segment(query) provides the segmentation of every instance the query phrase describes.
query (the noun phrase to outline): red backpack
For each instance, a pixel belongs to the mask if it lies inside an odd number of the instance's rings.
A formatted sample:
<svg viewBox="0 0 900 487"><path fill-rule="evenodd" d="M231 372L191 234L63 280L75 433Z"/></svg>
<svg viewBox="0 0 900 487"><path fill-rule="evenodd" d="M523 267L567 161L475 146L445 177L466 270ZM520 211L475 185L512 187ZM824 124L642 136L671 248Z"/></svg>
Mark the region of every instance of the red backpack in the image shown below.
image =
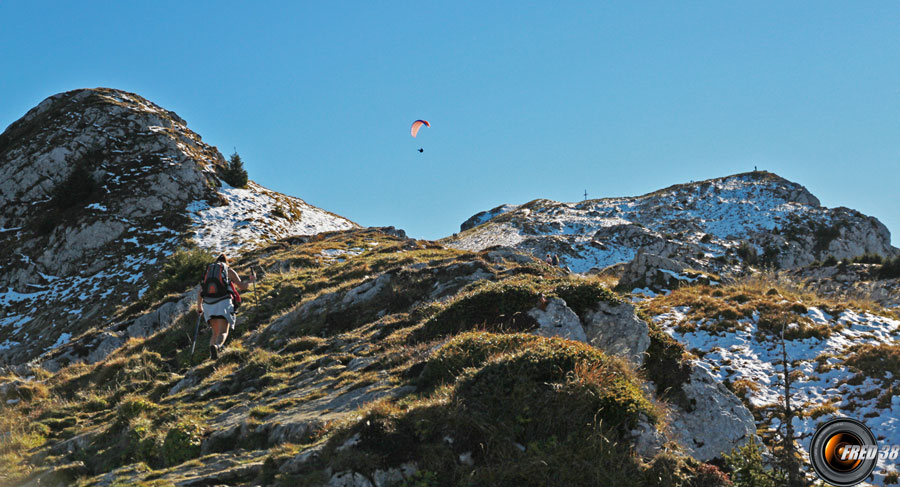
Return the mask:
<svg viewBox="0 0 900 487"><path fill-rule="evenodd" d="M231 297L236 310L241 302L241 298L233 282L231 282L228 276L228 268L226 264L222 262L214 262L208 266L204 274L201 285L201 296L205 298L220 298Z"/></svg>

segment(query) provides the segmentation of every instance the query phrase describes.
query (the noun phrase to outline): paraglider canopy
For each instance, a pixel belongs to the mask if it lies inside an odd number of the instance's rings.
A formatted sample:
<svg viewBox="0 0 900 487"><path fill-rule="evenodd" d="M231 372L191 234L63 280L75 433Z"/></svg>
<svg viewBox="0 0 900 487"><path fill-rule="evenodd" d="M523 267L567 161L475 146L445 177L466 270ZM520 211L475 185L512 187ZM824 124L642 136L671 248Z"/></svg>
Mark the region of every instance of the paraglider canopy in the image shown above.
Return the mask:
<svg viewBox="0 0 900 487"><path fill-rule="evenodd" d="M412 137L416 137L418 132L423 125L429 127L430 127L430 123L425 120L417 120L412 123L410 131Z"/></svg>

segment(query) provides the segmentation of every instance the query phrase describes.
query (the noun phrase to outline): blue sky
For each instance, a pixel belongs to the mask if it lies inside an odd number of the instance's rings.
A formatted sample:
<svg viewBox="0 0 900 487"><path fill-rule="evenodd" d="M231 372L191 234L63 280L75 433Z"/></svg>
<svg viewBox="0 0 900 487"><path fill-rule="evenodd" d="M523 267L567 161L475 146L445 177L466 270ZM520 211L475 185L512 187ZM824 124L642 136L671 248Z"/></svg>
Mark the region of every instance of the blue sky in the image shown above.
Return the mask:
<svg viewBox="0 0 900 487"><path fill-rule="evenodd" d="M105 86L135 92L181 115L190 126L227 156L237 147L254 181L368 225L395 225L420 238L438 238L452 233L473 213L504 203L521 203L541 197L565 201L579 200L585 188L591 197L638 195L673 184L752 170L754 164L807 186L827 206L846 206L877 217L891 229L896 244L900 233L900 3L880 2L513 2L0 2L0 129L48 96L75 88ZM409 124L419 117L432 122L415 140L408 136Z"/></svg>

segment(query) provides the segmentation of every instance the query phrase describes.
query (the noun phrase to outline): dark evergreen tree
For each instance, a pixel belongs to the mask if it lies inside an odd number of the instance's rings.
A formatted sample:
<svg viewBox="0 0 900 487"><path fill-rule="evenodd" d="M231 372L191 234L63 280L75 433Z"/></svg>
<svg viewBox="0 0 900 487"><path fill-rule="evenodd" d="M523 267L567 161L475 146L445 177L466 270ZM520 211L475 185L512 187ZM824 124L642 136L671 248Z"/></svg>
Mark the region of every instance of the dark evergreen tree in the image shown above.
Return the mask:
<svg viewBox="0 0 900 487"><path fill-rule="evenodd" d="M240 155L235 151L230 157L226 167L222 172L222 179L231 186L238 188L245 188L248 182L248 173L243 167L243 163Z"/></svg>

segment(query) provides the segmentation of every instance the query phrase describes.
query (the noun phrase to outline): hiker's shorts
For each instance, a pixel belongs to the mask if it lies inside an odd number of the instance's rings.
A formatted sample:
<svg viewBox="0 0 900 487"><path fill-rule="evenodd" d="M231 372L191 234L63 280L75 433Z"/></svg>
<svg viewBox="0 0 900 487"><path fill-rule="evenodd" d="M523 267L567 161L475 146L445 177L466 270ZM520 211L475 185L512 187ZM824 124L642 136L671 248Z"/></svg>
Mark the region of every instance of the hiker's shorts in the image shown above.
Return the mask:
<svg viewBox="0 0 900 487"><path fill-rule="evenodd" d="M202 306L204 317L204 319L208 324L211 319L218 317L226 319L230 326L233 328L235 324L235 310L231 298L225 298L213 303L208 303L204 299Z"/></svg>

